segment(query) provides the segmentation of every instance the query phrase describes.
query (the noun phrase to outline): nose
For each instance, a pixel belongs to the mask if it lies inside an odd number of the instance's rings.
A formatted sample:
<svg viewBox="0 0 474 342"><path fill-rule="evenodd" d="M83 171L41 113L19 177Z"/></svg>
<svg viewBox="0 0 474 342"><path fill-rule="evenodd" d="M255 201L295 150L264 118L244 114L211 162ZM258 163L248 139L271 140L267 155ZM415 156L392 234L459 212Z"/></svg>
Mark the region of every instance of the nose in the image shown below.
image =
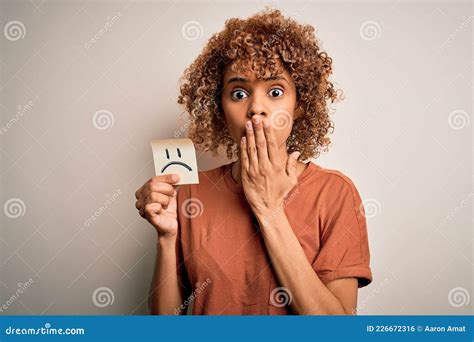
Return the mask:
<svg viewBox="0 0 474 342"><path fill-rule="evenodd" d="M247 116L250 120L254 115L260 115L265 117L269 115L269 111L268 110L265 106L262 100L255 96L251 102L249 107L248 109Z"/></svg>

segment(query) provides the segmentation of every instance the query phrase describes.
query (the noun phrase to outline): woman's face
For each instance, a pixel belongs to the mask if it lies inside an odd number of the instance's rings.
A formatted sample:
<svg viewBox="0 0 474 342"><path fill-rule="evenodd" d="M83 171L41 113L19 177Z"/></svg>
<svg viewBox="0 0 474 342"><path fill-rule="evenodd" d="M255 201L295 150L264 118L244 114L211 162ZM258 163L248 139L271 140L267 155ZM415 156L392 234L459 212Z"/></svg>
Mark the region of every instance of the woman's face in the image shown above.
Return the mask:
<svg viewBox="0 0 474 342"><path fill-rule="evenodd" d="M274 77L270 78L268 71L263 80L257 80L252 72L243 75L234 73L228 65L223 75L223 90L221 94L221 101L230 134L236 143L240 142L241 137L245 136L245 123L255 115L260 115L262 120L266 117L274 129L275 135L280 149L286 147L286 141L291 132L293 121L296 117L294 112L297 103L296 98L296 89L290 74L286 70Z"/></svg>

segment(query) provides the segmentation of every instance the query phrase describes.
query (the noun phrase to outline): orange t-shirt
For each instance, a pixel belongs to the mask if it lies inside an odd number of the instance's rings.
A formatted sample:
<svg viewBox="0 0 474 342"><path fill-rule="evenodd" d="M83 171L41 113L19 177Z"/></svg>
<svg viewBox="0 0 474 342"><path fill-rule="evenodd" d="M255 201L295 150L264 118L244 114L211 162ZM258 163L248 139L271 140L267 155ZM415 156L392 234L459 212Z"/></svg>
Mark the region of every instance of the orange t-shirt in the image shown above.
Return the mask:
<svg viewBox="0 0 474 342"><path fill-rule="evenodd" d="M193 314L226 315L258 315L291 314L291 308L269 298L272 290L280 286L270 259L256 219L247 203L243 189L231 176L231 163L208 171L199 172L199 184L183 185L178 190L178 217L179 227L176 247L178 278L184 290L184 300L194 299ZM324 284L339 278L356 277L360 288L367 285L373 280L369 263L370 257L365 216L359 193L350 179L339 171L326 169L310 162L298 178L298 184L287 196L284 209L291 226L315 272Z"/></svg>

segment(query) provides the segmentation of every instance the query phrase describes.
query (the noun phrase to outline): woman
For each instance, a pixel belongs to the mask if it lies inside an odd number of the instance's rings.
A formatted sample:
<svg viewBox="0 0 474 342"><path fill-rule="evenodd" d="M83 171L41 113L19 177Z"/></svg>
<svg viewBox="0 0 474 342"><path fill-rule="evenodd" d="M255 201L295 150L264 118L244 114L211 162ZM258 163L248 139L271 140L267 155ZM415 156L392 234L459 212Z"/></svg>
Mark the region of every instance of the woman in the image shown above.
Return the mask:
<svg viewBox="0 0 474 342"><path fill-rule="evenodd" d="M369 262L370 257L364 209L358 192L351 180L339 171L325 169L313 163L302 161L318 156L330 143L328 135L333 128L328 111L328 101L334 102L341 97L328 79L332 71L332 60L320 49L312 27L282 16L278 10L266 10L245 20L233 18L227 21L224 30L211 37L203 51L183 75L178 103L184 105L191 118L189 136L198 148L216 153L221 146L226 147L227 156L235 162L199 174L200 183L176 187L177 175L156 176L146 182L136 193L136 206L142 216L154 226L158 233L158 251L149 300L150 309L153 314L184 314L190 301L194 299L193 314L356 314L358 288L368 285L372 280Z"/></svg>

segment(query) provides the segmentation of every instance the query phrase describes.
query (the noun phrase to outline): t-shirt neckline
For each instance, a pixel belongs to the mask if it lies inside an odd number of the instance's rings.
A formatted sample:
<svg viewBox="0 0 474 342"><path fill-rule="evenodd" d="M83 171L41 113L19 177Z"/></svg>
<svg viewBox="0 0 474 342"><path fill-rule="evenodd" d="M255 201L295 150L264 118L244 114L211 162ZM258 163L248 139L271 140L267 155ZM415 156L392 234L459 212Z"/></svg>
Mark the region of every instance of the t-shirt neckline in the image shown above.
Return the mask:
<svg viewBox="0 0 474 342"><path fill-rule="evenodd" d="M224 180L226 185L229 190L235 193L239 194L244 195L243 186L238 184L232 177L231 168L232 163L228 163L222 167ZM298 177L298 184L300 184L311 174L313 170L316 166L313 162L309 161L306 168L303 171Z"/></svg>

